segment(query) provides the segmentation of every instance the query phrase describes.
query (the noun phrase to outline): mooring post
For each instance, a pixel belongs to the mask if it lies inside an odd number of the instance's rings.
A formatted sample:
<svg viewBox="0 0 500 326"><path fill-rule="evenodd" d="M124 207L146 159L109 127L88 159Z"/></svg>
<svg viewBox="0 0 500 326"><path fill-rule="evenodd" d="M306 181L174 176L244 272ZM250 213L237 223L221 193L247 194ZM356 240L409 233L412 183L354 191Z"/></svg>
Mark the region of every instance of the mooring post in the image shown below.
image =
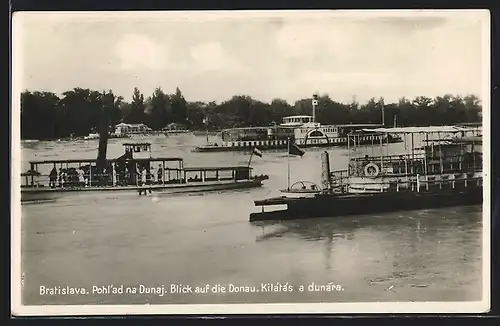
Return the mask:
<svg viewBox="0 0 500 326"><path fill-rule="evenodd" d="M323 189L327 191L328 192L330 192L331 185L330 183L331 179L330 170L329 159L329 155L327 151L325 151L321 154L322 166L322 179Z"/></svg>

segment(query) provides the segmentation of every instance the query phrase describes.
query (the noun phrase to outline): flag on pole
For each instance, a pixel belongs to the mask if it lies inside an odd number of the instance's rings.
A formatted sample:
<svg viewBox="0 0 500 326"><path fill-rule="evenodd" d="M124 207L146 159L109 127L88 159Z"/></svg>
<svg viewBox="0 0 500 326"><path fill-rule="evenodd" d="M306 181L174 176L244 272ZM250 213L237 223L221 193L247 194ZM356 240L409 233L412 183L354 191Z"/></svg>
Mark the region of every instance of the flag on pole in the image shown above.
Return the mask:
<svg viewBox="0 0 500 326"><path fill-rule="evenodd" d="M255 155L259 157L262 157L262 151L261 151L257 148L253 148L253 149L250 156L248 163L248 167L250 167L250 163L251 165L253 155Z"/></svg>
<svg viewBox="0 0 500 326"><path fill-rule="evenodd" d="M292 155L298 156L302 157L304 155L305 151L299 147L293 142L291 142L289 148L289 154Z"/></svg>
<svg viewBox="0 0 500 326"><path fill-rule="evenodd" d="M263 153L262 155L262 150L261 152L258 148L254 148L253 150L253 154L259 157L262 157Z"/></svg>

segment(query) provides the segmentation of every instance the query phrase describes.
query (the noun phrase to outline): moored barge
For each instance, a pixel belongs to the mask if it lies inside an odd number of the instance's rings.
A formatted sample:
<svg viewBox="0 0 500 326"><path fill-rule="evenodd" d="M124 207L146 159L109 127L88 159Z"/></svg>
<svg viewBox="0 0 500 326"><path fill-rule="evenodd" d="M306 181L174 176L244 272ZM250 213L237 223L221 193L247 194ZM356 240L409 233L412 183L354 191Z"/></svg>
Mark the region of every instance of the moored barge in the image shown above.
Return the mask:
<svg viewBox="0 0 500 326"><path fill-rule="evenodd" d="M291 187L282 191L284 196L255 201L254 205L262 207L262 211L250 214L250 221L345 216L444 207L481 204L483 200L483 174L482 139L481 135L463 136L464 130L460 128L448 127L431 127L414 129L402 128L397 130L377 128L375 132L399 132L412 137L417 133L424 135L423 146L416 146L412 143L410 151L399 155L384 155L382 149L378 156L360 155L349 157L348 170L330 172L329 163L329 156L327 152L322 153L322 183L321 187L313 183L308 192L305 184L294 183L302 187ZM287 206L287 209L267 212L263 209L267 206ZM444 138L439 137L443 132L454 134L459 137ZM429 139L429 135L438 133L438 138ZM301 196L301 192L309 193Z"/></svg>

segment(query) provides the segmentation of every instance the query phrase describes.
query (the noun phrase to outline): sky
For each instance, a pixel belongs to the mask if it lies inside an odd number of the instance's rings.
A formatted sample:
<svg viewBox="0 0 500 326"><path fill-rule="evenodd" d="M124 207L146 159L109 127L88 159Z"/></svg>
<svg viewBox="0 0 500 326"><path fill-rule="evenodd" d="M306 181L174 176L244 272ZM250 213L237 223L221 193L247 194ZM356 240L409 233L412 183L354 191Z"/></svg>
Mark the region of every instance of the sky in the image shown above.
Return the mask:
<svg viewBox="0 0 500 326"><path fill-rule="evenodd" d="M135 86L148 96L159 86L167 93L173 93L178 86L188 101L224 101L235 95L248 95L263 101L281 98L290 102L309 97L315 92L328 95L338 102L365 102L372 98L384 97L385 102L393 102L402 97L460 95L474 94L480 97L486 91L484 82L489 72L489 25L489 13L482 11L400 11L382 12L364 11L274 12L238 12L50 13L17 13L13 19L13 76L19 92L28 89L54 92L58 94L75 87L110 90L130 101Z"/></svg>

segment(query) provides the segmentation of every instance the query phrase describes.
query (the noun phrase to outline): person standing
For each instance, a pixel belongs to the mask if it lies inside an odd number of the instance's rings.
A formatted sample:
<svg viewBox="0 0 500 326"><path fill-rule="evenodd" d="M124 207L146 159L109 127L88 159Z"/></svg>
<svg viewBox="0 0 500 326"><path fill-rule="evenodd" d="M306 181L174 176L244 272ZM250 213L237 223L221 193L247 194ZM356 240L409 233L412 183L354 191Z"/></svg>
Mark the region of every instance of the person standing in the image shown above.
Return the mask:
<svg viewBox="0 0 500 326"><path fill-rule="evenodd" d="M49 187L54 188L56 187L57 175L57 170L55 166L54 166L49 175Z"/></svg>
<svg viewBox="0 0 500 326"><path fill-rule="evenodd" d="M117 169L116 164L113 164L111 168L112 170L112 186L116 186L117 182Z"/></svg>
<svg viewBox="0 0 500 326"><path fill-rule="evenodd" d="M142 173L141 175L142 183L143 185L147 184L147 171L145 167L143 167L143 169L141 173Z"/></svg>
<svg viewBox="0 0 500 326"><path fill-rule="evenodd" d="M161 184L163 181L163 170L161 165L159 165L157 172L157 178L158 184Z"/></svg>
<svg viewBox="0 0 500 326"><path fill-rule="evenodd" d="M63 186L63 169L61 168L59 169L58 180L58 186L61 187Z"/></svg>
<svg viewBox="0 0 500 326"><path fill-rule="evenodd" d="M78 177L79 185L80 187L84 187L86 183L85 177L85 173L82 166L78 170Z"/></svg>
<svg viewBox="0 0 500 326"><path fill-rule="evenodd" d="M142 185L142 167L137 164L136 169L136 180L135 180L137 185Z"/></svg>

